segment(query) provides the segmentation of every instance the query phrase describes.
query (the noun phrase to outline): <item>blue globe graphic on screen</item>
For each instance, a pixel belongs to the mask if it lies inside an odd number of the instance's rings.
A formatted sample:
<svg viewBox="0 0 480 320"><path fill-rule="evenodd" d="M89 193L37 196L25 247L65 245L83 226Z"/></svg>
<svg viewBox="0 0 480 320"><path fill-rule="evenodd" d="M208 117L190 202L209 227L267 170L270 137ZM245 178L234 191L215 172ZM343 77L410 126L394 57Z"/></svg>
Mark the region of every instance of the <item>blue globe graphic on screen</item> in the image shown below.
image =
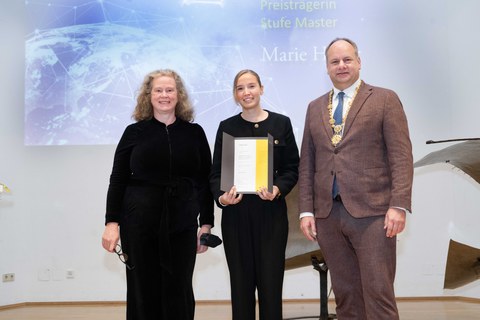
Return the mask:
<svg viewBox="0 0 480 320"><path fill-rule="evenodd" d="M153 32L131 27L111 24L87 24L59 28L37 33L26 41L25 106L25 145L101 144L116 144L126 125L132 122L131 115L135 105L138 90L144 77L148 72L158 69L168 68L176 70L182 77L191 91L204 91L208 82L208 90L216 90L215 85L225 91L225 86L221 79L222 69L229 65L230 53L220 48L211 52L193 42L187 43ZM199 98L191 94L192 101ZM231 82L229 73L227 82Z"/></svg>

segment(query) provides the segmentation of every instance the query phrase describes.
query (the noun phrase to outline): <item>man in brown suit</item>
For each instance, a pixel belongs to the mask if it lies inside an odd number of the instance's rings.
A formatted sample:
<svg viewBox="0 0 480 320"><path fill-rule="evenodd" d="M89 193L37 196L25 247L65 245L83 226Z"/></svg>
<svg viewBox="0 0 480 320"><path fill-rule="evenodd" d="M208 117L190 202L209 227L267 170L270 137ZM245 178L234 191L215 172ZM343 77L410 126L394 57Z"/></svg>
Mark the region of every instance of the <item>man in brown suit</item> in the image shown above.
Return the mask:
<svg viewBox="0 0 480 320"><path fill-rule="evenodd" d="M404 230L407 211L411 211L411 194L413 175L413 158L406 117L401 102L394 91L365 84L360 78L361 62L356 44L348 38L337 38L330 43L325 52L328 72L334 89L310 103L306 115L299 171L299 194L300 226L307 239L318 242L330 271L333 291L335 295L337 317L341 320L366 320L399 319L394 292L394 281L396 265L396 235ZM337 108L344 111L339 118L335 113Z"/></svg>

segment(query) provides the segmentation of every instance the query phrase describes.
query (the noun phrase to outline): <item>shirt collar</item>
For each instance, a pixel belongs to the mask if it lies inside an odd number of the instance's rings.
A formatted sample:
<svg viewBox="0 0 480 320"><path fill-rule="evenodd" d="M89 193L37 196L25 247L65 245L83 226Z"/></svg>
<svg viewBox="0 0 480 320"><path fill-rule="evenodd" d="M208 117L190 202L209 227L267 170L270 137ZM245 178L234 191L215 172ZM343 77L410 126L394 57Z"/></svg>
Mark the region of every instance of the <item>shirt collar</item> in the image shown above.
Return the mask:
<svg viewBox="0 0 480 320"><path fill-rule="evenodd" d="M352 98L358 85L359 85L361 81L360 77L359 79L349 87L345 89L345 90L340 90L334 87L333 89L334 93L334 96L333 94L334 99L337 99L338 93L341 91L343 91L345 94L345 98Z"/></svg>

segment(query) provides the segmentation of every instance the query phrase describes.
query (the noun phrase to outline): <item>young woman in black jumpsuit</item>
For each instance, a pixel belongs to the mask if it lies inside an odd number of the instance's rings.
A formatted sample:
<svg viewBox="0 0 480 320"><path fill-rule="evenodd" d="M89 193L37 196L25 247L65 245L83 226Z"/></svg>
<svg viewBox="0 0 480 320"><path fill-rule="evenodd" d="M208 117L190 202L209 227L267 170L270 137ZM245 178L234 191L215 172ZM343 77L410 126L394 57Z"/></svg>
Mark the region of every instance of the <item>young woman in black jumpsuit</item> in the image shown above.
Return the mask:
<svg viewBox="0 0 480 320"><path fill-rule="evenodd" d="M225 252L230 274L232 312L234 320L255 320L256 290L258 294L260 320L282 320L282 293L288 225L287 210L285 197L297 183L299 156L290 118L261 108L260 98L263 93L263 87L257 72L245 70L239 72L235 78L233 88L234 99L242 108L242 112L221 122L216 137L212 170L210 178L211 186L215 201L222 210L222 233ZM266 137L269 133L274 139L274 164L273 191L269 192L266 188L262 188L255 194L238 194L234 186L229 190L220 190L222 147L222 138L223 132L235 137Z"/></svg>

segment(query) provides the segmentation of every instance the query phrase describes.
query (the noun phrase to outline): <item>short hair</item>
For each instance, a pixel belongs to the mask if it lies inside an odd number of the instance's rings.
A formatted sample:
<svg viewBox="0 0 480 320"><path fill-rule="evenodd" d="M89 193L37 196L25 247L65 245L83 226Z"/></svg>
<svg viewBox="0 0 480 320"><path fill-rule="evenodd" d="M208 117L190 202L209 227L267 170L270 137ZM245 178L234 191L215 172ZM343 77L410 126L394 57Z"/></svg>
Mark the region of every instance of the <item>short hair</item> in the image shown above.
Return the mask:
<svg viewBox="0 0 480 320"><path fill-rule="evenodd" d="M352 40L348 38L341 37L337 37L329 43L325 50L325 56L327 59L327 53L330 48L335 42L343 40L344 41L348 42L354 48L356 57L359 57L358 48L357 44Z"/></svg>
<svg viewBox="0 0 480 320"><path fill-rule="evenodd" d="M263 86L261 82L260 75L259 77L258 73L252 70L248 69L244 69L244 70L239 71L236 75L233 82L233 88L232 88L234 100L238 103L238 102L236 99L235 93L236 91L236 87L238 83L239 78L245 74L252 74L257 80L261 88Z"/></svg>
<svg viewBox="0 0 480 320"><path fill-rule="evenodd" d="M150 72L146 75L140 88L139 94L137 98L137 103L131 118L137 121L153 119L153 107L151 103L151 93L153 80L159 77L164 76L170 77L174 79L176 86L178 101L175 107L175 116L185 121L189 122L193 121L194 115L194 111L192 106L185 86L182 79L175 71L168 69L161 69Z"/></svg>

